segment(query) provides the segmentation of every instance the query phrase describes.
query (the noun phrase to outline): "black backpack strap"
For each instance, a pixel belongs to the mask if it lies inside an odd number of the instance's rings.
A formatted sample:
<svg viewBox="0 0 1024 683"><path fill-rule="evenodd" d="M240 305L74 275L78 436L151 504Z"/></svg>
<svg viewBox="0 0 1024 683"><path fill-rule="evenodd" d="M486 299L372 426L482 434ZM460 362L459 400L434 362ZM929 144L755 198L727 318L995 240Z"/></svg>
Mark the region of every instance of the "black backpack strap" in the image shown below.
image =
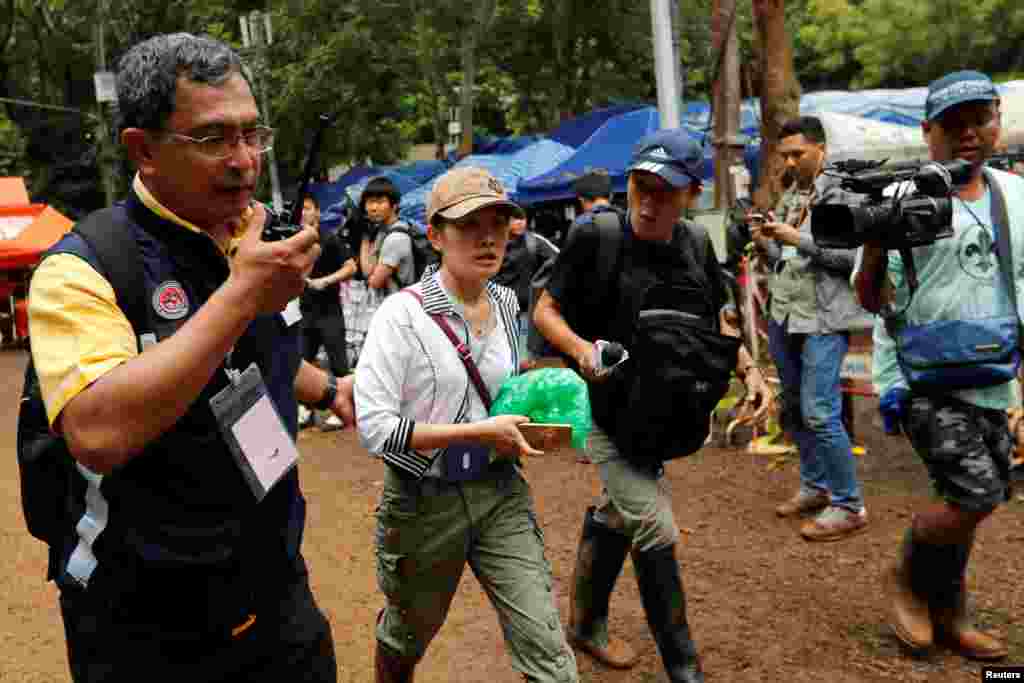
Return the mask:
<svg viewBox="0 0 1024 683"><path fill-rule="evenodd" d="M92 213L74 226L74 230L91 248L99 263L104 275L114 290L118 305L124 313L138 336L149 330L149 316L145 294L142 260L131 224L123 209L112 209L108 208Z"/></svg>
<svg viewBox="0 0 1024 683"><path fill-rule="evenodd" d="M597 230L598 242L596 267L597 281L601 285L593 287L592 292L598 298L594 300L598 303L610 301L609 296L613 294L622 244L624 240L623 229L619 214L613 211L595 213L593 221Z"/></svg>

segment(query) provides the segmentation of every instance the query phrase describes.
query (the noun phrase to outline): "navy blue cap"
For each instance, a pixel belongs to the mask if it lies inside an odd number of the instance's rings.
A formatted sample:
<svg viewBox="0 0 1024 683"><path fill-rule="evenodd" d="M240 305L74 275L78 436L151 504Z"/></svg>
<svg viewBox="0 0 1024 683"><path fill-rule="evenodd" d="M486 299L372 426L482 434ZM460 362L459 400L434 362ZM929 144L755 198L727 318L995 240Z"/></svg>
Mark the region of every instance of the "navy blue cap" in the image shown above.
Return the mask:
<svg viewBox="0 0 1024 683"><path fill-rule="evenodd" d="M638 170L656 174L677 189L685 188L694 183L702 183L700 170L703 163L703 151L686 130L680 128L659 130L644 137L636 144L627 172Z"/></svg>
<svg viewBox="0 0 1024 683"><path fill-rule="evenodd" d="M932 82L928 87L928 93L925 103L925 118L931 122L952 106L971 101L993 101L999 99L998 91L989 77L982 73L975 71L958 71L946 75Z"/></svg>

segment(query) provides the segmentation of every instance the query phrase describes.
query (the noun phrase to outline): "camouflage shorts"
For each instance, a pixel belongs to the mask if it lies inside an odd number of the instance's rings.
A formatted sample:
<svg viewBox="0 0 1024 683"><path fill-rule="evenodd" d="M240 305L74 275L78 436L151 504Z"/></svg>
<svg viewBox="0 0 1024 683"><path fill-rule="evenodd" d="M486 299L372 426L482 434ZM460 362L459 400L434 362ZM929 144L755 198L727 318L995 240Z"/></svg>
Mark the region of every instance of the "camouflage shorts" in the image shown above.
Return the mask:
<svg viewBox="0 0 1024 683"><path fill-rule="evenodd" d="M1013 444L1005 411L981 408L951 397L931 397L915 396L910 400L903 418L903 428L916 452L926 465L936 490L944 499L965 509L976 511L990 510L1009 499L1011 494L1009 475Z"/></svg>

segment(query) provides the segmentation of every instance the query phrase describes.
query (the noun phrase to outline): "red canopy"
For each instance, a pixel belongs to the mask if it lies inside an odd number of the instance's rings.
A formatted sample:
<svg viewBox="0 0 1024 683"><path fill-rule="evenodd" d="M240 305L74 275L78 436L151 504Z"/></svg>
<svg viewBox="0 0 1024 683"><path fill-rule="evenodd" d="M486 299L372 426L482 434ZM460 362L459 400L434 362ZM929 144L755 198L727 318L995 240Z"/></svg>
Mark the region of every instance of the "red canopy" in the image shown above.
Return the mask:
<svg viewBox="0 0 1024 683"><path fill-rule="evenodd" d="M58 241L74 225L72 221L51 207L41 204L30 204L23 178L2 177L0 181L0 271L24 269L34 266L43 252Z"/></svg>

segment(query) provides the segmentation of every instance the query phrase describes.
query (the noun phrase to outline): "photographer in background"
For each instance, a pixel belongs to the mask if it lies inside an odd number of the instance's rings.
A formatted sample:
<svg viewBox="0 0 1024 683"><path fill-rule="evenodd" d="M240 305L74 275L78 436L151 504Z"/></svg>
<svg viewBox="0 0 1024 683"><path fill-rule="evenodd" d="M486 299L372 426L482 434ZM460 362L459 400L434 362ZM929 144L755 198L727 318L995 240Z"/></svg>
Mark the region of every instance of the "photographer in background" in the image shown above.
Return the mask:
<svg viewBox="0 0 1024 683"><path fill-rule="evenodd" d="M782 197L775 216L760 221L752 214L752 238L766 253L771 270L768 330L770 352L777 366L783 392L783 427L791 433L800 451L800 486L794 497L775 508L781 518L822 510L817 516L803 524L799 533L808 541L838 541L865 530L867 515L848 433L842 421L841 367L849 346L849 330L870 327L868 315L856 302L848 279L854 267L856 249L823 249L815 244L810 233L812 205L825 188L820 174L826 153L825 132L818 118L807 116L788 121L781 129L779 149L792 182Z"/></svg>
<svg viewBox="0 0 1024 683"><path fill-rule="evenodd" d="M976 529L1010 494L1009 470L1013 445L1005 412L1015 402L1016 382L941 392L914 393L898 361L895 342L880 320L875 329L874 381L884 404L890 403L901 428L926 466L941 501L930 502L914 515L897 563L884 577L892 599L891 623L899 639L913 650L924 650L940 639L970 659L997 659L1007 656L1007 645L975 628L967 614L965 576ZM860 302L874 312L899 315L912 325L1014 316L1014 300L1024 300L1021 266L1024 262L1024 181L1019 176L984 168L1001 135L999 97L989 77L971 70L948 74L929 85L922 127L932 161L966 160L973 166L969 181L954 192L952 221L953 237L912 249L919 285L911 298L901 256L871 242L866 243L854 281ZM998 231L1009 230L1011 274L1003 274L995 246ZM1008 225L997 219L1005 202Z"/></svg>

